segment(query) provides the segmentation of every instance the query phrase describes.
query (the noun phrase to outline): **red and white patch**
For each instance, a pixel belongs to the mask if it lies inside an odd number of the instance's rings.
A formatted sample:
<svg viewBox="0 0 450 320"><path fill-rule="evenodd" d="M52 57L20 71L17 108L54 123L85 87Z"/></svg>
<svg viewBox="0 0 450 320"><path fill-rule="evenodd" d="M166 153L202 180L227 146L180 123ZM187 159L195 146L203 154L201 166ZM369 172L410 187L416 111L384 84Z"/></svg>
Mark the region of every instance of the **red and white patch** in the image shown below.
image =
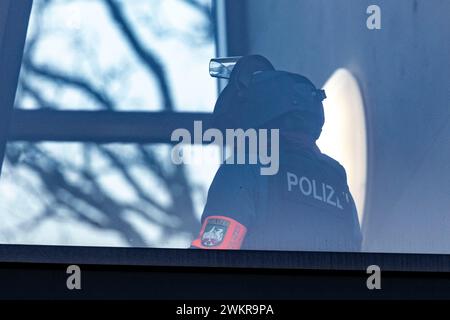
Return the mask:
<svg viewBox="0 0 450 320"><path fill-rule="evenodd" d="M202 227L199 238L192 243L192 246L196 248L207 249L240 249L241 247L247 231L246 227L235 220L224 216L211 216L206 219Z"/></svg>

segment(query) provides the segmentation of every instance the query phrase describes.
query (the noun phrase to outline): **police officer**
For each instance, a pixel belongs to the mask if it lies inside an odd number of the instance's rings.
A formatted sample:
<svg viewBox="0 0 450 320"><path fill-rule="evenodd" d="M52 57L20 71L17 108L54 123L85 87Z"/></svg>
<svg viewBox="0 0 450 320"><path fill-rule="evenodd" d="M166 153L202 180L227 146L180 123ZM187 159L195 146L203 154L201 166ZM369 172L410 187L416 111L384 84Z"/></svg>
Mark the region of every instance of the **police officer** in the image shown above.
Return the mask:
<svg viewBox="0 0 450 320"><path fill-rule="evenodd" d="M284 250L307 251L360 251L361 234L355 205L347 184L346 171L338 162L322 153L316 145L325 121L322 101L326 98L325 92L316 88L310 80L300 75L276 70L268 60L261 56L246 56L237 60L235 65L224 65L230 76L229 83L220 96L214 110L215 125L220 128L275 128L280 130L280 157L278 174L271 176L262 176L257 165L235 165L223 164L219 169L209 190L207 201L202 217L202 225L199 236L192 244L192 248L213 249Z"/></svg>

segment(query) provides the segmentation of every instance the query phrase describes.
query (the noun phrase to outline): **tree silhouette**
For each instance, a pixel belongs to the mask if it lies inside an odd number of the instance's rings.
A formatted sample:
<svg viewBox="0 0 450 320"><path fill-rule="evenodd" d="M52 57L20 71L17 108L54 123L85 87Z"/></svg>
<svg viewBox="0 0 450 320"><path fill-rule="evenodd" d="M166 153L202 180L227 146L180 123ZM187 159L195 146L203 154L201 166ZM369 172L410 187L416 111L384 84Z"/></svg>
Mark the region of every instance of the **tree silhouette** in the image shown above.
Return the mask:
<svg viewBox="0 0 450 320"><path fill-rule="evenodd" d="M205 195L205 191L190 180L185 167L173 165L168 157L168 150L162 153L160 147L149 145L133 145L132 152L124 154L112 146L87 143L81 145L80 152L83 160L76 164L49 153L41 144L25 143L9 143L6 154L7 162L14 168L27 168L39 179L40 188L30 188L29 193L35 193L42 201L42 210L38 215L15 226L26 233L48 219L59 216L71 218L100 230L110 230L118 232L126 245L140 247L164 245L165 241L180 234L192 237L198 228L193 196L193 190ZM57 61L40 61L38 47L53 31L40 29L41 20L58 0L35 0L33 27L35 31L27 40L15 108L21 108L27 101L40 108L56 110L66 109L58 97L67 89L91 104L90 108L100 110L119 111L122 101L107 84L111 77L120 77L123 70L98 70L98 62L93 58L85 61L95 72L97 79L83 73L68 72L59 66ZM155 85L161 97L161 110L173 112L177 109L165 66L158 55L149 44L143 41L123 3L115 0L98 0L108 14L110 23L118 32L122 40L145 72L155 80ZM202 23L194 34L180 34L179 30L161 32L162 37L183 37L194 45L212 42L214 33L209 1L193 0L184 0L184 4L201 16ZM124 201L114 196L101 180L106 173L120 176L122 189L124 185L136 195L135 201ZM152 241L129 221L130 212L161 229L161 236ZM136 174L136 169L147 171L158 187L158 193L153 189L146 188L142 177ZM40 80L51 87L55 94L49 98L39 87ZM74 36L73 50L86 50ZM148 7L151 11L154 1L148 1ZM100 171L97 161L105 164ZM161 192L163 197L170 200L161 201ZM17 181L25 186L27 181ZM75 3L84 0L70 0ZM153 28L149 22L147 28Z"/></svg>

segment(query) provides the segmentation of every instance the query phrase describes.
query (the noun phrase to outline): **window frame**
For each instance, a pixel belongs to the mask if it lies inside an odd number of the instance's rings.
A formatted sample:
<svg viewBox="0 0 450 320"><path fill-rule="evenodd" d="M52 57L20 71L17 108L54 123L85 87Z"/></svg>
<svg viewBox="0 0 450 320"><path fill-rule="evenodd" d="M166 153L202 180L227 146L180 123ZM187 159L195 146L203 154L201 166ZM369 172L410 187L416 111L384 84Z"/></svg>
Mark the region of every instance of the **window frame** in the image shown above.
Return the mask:
<svg viewBox="0 0 450 320"><path fill-rule="evenodd" d="M0 263L77 264L140 266L246 268L280 269L329 270L366 270L367 266L376 264L386 271L450 272L450 255L438 254L355 253L337 252L293 252L271 251L214 251L174 249L90 247L69 246L11 245L0 244ZM162 119L178 127L186 125L199 117L208 122L209 114L183 113L172 114L162 113L124 113L114 115L107 112L33 111L13 111L14 102L32 1L2 0L0 4L0 9L6 9L6 17L4 22L0 13L0 37L0 120L0 157L3 164L6 141L17 140L89 141L106 142L167 142L169 127L162 133L155 129L145 131L142 124L160 123ZM97 121L98 117L112 125L119 120L127 119L125 130L114 137L102 136L101 132L94 137L66 128L76 128L77 124L89 118ZM245 37L241 31L236 39L227 39L228 53L245 52ZM136 121L140 122L139 136L128 136L123 133ZM226 13L236 9L231 6L244 6L244 1L225 1ZM243 17L233 17L233 26L226 26L227 32L232 35L237 25L242 25L242 21L234 25L234 19L243 19ZM49 131L48 122L60 123L62 118L65 122L64 126L54 127Z"/></svg>

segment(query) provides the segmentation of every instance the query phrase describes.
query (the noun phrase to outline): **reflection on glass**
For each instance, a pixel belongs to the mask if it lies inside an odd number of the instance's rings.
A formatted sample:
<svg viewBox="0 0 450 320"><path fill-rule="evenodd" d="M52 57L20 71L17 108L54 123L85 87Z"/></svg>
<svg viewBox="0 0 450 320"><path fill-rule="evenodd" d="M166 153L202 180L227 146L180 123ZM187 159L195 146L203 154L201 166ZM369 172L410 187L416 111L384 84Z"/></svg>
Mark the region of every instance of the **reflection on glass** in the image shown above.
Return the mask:
<svg viewBox="0 0 450 320"><path fill-rule="evenodd" d="M2 224L0 228L0 243L67 245L115 246L187 248L197 230L201 212L205 203L207 190L217 169L218 158L220 154L218 148L196 146L191 148L190 153L200 160L181 166L172 165L170 158L171 147L167 145L125 145L117 144L105 145L70 143L9 143L0 184L0 210L2 214Z"/></svg>
<svg viewBox="0 0 450 320"><path fill-rule="evenodd" d="M16 107L28 109L116 110L151 111L159 110L196 111L211 111L216 97L217 85L204 70L205 62L215 55L214 27L210 12L212 1L132 1L34 0L17 97Z"/></svg>
<svg viewBox="0 0 450 320"><path fill-rule="evenodd" d="M325 118L333 121L326 121L318 145L323 152L337 160L346 168L349 187L352 194L355 200L360 223L362 223L365 204L367 181L367 140L365 112L362 95L358 84L354 76L347 69L339 69L331 75L324 87L327 94L327 98L324 102Z"/></svg>
<svg viewBox="0 0 450 320"><path fill-rule="evenodd" d="M232 73L237 63L242 57L228 57L226 58L222 58L212 59L210 62L209 70L212 77L224 79L230 79Z"/></svg>

